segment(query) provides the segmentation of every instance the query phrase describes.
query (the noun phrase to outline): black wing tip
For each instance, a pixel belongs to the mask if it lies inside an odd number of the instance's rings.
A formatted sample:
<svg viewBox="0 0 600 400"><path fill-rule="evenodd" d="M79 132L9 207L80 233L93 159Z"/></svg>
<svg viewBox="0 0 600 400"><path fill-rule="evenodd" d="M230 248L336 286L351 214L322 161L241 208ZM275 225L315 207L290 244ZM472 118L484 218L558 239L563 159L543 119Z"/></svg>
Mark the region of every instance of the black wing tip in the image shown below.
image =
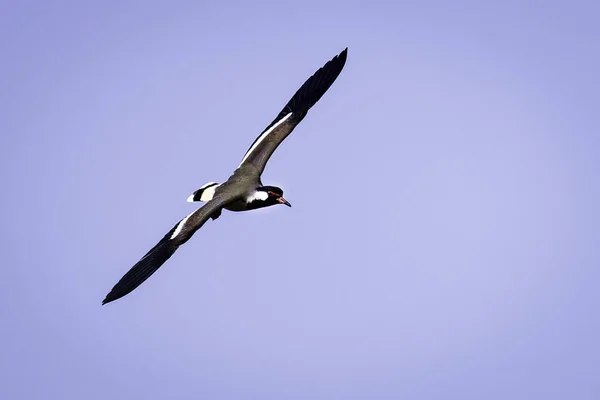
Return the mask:
<svg viewBox="0 0 600 400"><path fill-rule="evenodd" d="M120 297L111 296L112 291L111 293L108 294L102 302L102 305L104 305L118 299Z"/></svg>
<svg viewBox="0 0 600 400"><path fill-rule="evenodd" d="M346 60L348 51L348 47L347 47L339 53L337 57L342 58L343 58L344 62Z"/></svg>
<svg viewBox="0 0 600 400"><path fill-rule="evenodd" d="M119 293L117 289L118 283L112 290L107 294L102 302L102 305L104 305L119 299L125 296L128 292L123 293L123 292Z"/></svg>
<svg viewBox="0 0 600 400"><path fill-rule="evenodd" d="M290 112L297 114L302 119L311 107L318 102L318 101L335 81L344 67L347 59L348 47L335 56L313 74L300 88L294 95L280 114L278 118Z"/></svg>
<svg viewBox="0 0 600 400"><path fill-rule="evenodd" d="M332 80L335 80L345 65L346 61L347 61L348 47L347 47L343 50L322 67L322 69L325 69L331 65L332 72L335 72L336 74L335 78Z"/></svg>
<svg viewBox="0 0 600 400"><path fill-rule="evenodd" d="M101 304L104 305L119 299L123 297L128 294L140 285L145 279L142 280L132 284L132 281L130 277L131 273L131 269L111 290L105 297Z"/></svg>
<svg viewBox="0 0 600 400"><path fill-rule="evenodd" d="M183 220L176 225L125 274L113 287L102 302L103 305L121 298L127 295L137 288L153 274L167 261L180 245L189 239L177 240L172 239L173 233Z"/></svg>
<svg viewBox="0 0 600 400"><path fill-rule="evenodd" d="M126 274L119 281L106 296L102 303L104 305L119 299L129 294L143 283L151 275L159 268L152 266L150 270L146 267L139 268L139 262Z"/></svg>

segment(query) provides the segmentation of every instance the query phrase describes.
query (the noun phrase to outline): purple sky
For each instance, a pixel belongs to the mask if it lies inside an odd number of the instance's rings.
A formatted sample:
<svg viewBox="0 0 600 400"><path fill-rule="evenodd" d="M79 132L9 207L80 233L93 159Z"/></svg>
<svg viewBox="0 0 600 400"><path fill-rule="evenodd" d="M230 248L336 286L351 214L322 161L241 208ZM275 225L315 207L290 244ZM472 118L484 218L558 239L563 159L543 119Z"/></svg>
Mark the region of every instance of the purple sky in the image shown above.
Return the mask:
<svg viewBox="0 0 600 400"><path fill-rule="evenodd" d="M9 0L0 7L0 142L2 266L0 280L0 399L502 399L600 399L600 299L599 290L600 58L597 2L424 2L293 2L98 2ZM181 218L194 209L185 198L207 181L223 182L236 167L247 148L310 74L348 45L347 66L333 86L271 158L262 182L282 187L293 208L279 207L245 213L225 213L217 222L209 222L150 279L128 297L103 307L99 304L115 282Z"/></svg>

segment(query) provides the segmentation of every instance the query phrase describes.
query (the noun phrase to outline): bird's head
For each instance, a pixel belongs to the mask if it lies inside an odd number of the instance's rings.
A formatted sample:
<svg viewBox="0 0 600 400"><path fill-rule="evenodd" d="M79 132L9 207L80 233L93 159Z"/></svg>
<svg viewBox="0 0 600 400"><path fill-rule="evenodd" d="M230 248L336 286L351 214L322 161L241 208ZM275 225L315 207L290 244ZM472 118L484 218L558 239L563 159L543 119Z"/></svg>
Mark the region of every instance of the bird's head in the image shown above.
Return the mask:
<svg viewBox="0 0 600 400"><path fill-rule="evenodd" d="M284 204L291 208L291 204L283 197L283 191L281 188L272 186L262 186L255 189L257 190L248 198L248 209L252 209L265 207L280 204Z"/></svg>

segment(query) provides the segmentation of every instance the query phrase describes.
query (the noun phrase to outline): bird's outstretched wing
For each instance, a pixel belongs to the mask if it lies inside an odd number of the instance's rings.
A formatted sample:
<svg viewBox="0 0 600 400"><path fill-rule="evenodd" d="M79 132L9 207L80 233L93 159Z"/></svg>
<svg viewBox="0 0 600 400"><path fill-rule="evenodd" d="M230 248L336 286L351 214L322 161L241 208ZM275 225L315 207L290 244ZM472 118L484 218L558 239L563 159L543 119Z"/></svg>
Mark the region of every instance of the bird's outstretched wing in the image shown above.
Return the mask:
<svg viewBox="0 0 600 400"><path fill-rule="evenodd" d="M347 56L347 48L314 73L301 87L294 95L271 124L261 133L250 147L243 158L240 167L246 164L251 164L258 170L259 176L263 172L267 162L272 154L283 140L287 137L306 115L308 111L323 95L334 82L344 67Z"/></svg>
<svg viewBox="0 0 600 400"><path fill-rule="evenodd" d="M142 258L122 277L107 295L102 304L108 303L118 299L126 295L135 289L147 279L161 266L166 262L181 245L188 241L197 230L212 216L218 214L223 207L234 199L227 198L215 198L207 203L202 207L196 210L180 221Z"/></svg>

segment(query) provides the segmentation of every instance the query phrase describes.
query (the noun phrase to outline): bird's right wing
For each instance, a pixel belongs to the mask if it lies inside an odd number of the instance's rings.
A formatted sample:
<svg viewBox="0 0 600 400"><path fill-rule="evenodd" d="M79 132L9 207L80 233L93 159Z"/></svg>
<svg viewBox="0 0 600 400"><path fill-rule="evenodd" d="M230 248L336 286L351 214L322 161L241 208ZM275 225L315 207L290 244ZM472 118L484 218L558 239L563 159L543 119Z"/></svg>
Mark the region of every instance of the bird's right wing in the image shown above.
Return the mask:
<svg viewBox="0 0 600 400"><path fill-rule="evenodd" d="M101 304L105 304L118 299L126 295L135 289L153 274L161 266L166 262L181 245L188 241L197 230L212 216L220 212L223 207L236 199L234 198L216 198L210 201L181 220L142 258L121 278L108 294Z"/></svg>

